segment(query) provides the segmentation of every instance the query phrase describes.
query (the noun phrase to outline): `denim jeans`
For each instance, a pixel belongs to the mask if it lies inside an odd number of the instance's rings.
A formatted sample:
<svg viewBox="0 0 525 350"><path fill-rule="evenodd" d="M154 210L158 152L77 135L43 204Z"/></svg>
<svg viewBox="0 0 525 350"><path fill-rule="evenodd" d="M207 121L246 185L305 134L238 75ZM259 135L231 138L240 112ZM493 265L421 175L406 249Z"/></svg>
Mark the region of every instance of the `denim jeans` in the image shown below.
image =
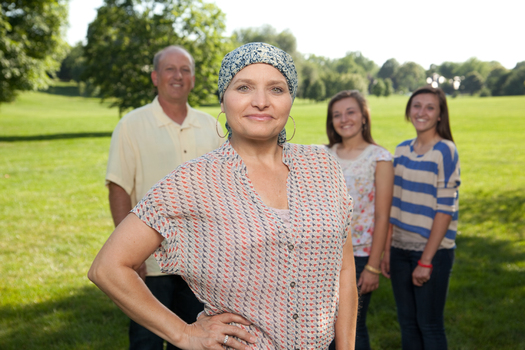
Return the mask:
<svg viewBox="0 0 525 350"><path fill-rule="evenodd" d="M359 295L359 302L357 320L356 335L355 350L370 350L369 337L367 328L366 323L366 319L367 313L371 298L372 292L363 295ZM354 257L356 270L356 282L359 281L360 276L363 271L365 266L368 262L368 257ZM335 340L330 344L329 350L335 350Z"/></svg>
<svg viewBox="0 0 525 350"><path fill-rule="evenodd" d="M455 249L438 249L432 261L433 269L430 280L421 287L415 286L412 282L412 274L423 252L400 249L392 247L390 257L390 270L392 287L397 307L398 319L401 329L403 350L447 350L447 343L444 326L444 310L455 253Z"/></svg>
<svg viewBox="0 0 525 350"><path fill-rule="evenodd" d="M164 275L160 276L147 277L145 282L152 293L160 302L171 310L187 323L194 323L199 312L203 310L203 304L200 303L181 276L175 275ZM129 332L130 350L163 350L164 340L132 320L130 320ZM166 348L170 350L180 349L168 343Z"/></svg>

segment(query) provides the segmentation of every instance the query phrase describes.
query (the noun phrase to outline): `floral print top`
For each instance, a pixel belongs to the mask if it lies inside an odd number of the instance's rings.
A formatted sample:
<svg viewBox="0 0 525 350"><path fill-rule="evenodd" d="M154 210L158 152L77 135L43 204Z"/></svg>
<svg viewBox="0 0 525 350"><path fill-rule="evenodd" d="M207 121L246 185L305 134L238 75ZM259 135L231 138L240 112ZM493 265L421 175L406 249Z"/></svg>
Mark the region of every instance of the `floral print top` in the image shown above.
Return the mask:
<svg viewBox="0 0 525 350"><path fill-rule="evenodd" d="M370 255L374 225L375 195L375 175L376 163L379 161L392 161L392 156L388 150L376 145L370 145L355 159L351 160L338 158L336 150L341 144L336 144L330 148L326 148L337 158L341 165L349 194L353 199L354 207L351 229L352 233L352 240L354 251L354 256L358 256L365 257Z"/></svg>

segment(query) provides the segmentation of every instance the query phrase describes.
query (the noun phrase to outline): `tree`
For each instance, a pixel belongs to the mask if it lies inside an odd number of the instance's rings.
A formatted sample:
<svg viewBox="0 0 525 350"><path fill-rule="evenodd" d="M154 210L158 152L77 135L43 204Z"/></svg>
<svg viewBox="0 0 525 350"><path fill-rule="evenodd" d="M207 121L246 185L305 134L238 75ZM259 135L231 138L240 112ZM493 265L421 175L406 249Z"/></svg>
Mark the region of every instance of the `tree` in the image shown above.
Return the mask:
<svg viewBox="0 0 525 350"><path fill-rule="evenodd" d="M276 29L269 25L264 25L260 27L239 29L233 32L232 36L237 42L239 46L251 42L264 42L277 47L288 53L295 59L297 54L296 50L297 46L297 42L295 37L289 30L285 30L280 33L277 33Z"/></svg>
<svg viewBox="0 0 525 350"><path fill-rule="evenodd" d="M462 82L461 87L462 90L467 93L473 94L479 91L483 88L484 84L484 80L480 73L476 71L472 71L467 74Z"/></svg>
<svg viewBox="0 0 525 350"><path fill-rule="evenodd" d="M440 74L448 79L451 79L459 75L459 68L460 64L452 62L444 62L439 66L438 71Z"/></svg>
<svg viewBox="0 0 525 350"><path fill-rule="evenodd" d="M389 78L392 79L395 75L399 66L400 66L398 62L395 58L391 58L386 61L385 62L382 66L378 72L377 76L380 78L385 79Z"/></svg>
<svg viewBox="0 0 525 350"><path fill-rule="evenodd" d="M404 93L411 92L422 86L426 85L426 76L424 68L417 64L413 62L406 62L399 67L394 77L397 84L397 90Z"/></svg>
<svg viewBox="0 0 525 350"><path fill-rule="evenodd" d="M1 2L0 25L0 103L14 100L19 91L40 89L47 88L49 81L48 74L56 72L62 59L66 55L67 46L62 37L62 30L67 21L67 4L65 0L13 0Z"/></svg>
<svg viewBox="0 0 525 350"><path fill-rule="evenodd" d="M321 77L324 83L326 88L326 96L330 97L343 90L357 90L364 94L366 94L368 90L368 80L361 75L357 74L340 74L334 71L328 71Z"/></svg>
<svg viewBox="0 0 525 350"><path fill-rule="evenodd" d="M485 84L490 91L493 96L499 96L503 95L503 91L502 87L510 74L509 70L508 70L502 66L493 69L489 74L485 82Z"/></svg>
<svg viewBox="0 0 525 350"><path fill-rule="evenodd" d="M379 78L377 79L375 79L374 83L373 83L371 91L372 93L373 94L378 97L382 96L385 94L386 86L383 80L384 79Z"/></svg>
<svg viewBox="0 0 525 350"><path fill-rule="evenodd" d="M186 48L195 58L195 86L189 98L190 104L197 104L208 100L217 89L218 72L223 55L232 48L231 43L223 38L225 16L216 5L205 3L201 0L105 0L105 5L99 8L96 19L89 25L85 50L86 68L82 78L91 81L100 88L100 95L103 99L114 98L113 106L118 106L120 112L130 108L136 108L150 102L156 93L150 78L153 57L156 52L169 45L180 45Z"/></svg>
<svg viewBox="0 0 525 350"><path fill-rule="evenodd" d="M306 97L313 100L317 101L321 101L325 99L326 95L326 89L324 83L320 80L318 79L313 82L309 87L307 91Z"/></svg>
<svg viewBox="0 0 525 350"><path fill-rule="evenodd" d="M386 97L390 96L394 91L392 80L389 78L385 78L387 79L384 79L385 84L385 88L384 95Z"/></svg>
<svg viewBox="0 0 525 350"><path fill-rule="evenodd" d="M75 46L72 47L67 55L62 62L59 72L57 73L57 77L62 80L67 81L73 80L77 83L81 82L81 77L85 69L85 65L84 48L82 42L78 42Z"/></svg>
<svg viewBox="0 0 525 350"><path fill-rule="evenodd" d="M518 65L511 71L502 87L503 93L505 95L525 95L525 65Z"/></svg>

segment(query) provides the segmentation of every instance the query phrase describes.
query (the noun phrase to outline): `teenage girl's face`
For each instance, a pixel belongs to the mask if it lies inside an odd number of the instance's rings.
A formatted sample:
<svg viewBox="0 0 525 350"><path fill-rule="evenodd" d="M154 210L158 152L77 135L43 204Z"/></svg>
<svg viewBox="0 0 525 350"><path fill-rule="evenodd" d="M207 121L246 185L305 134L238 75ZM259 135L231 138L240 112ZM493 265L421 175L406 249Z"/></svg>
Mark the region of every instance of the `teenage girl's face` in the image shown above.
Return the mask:
<svg viewBox="0 0 525 350"><path fill-rule="evenodd" d="M436 131L437 124L440 119L440 113L439 100L436 95L427 93L416 95L412 100L409 112L410 119L418 134L424 133L428 131Z"/></svg>
<svg viewBox="0 0 525 350"><path fill-rule="evenodd" d="M362 130L365 119L362 114L359 104L354 98L350 97L349 98L345 98L334 103L332 107L332 120L335 131L340 135L343 140L362 136Z"/></svg>

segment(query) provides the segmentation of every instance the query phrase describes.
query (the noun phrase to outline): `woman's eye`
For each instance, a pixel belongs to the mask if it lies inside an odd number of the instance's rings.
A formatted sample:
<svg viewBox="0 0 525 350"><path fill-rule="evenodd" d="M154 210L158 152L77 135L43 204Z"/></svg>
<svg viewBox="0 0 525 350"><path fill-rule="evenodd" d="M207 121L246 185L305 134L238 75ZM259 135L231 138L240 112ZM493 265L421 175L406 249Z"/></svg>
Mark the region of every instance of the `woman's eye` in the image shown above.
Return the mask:
<svg viewBox="0 0 525 350"><path fill-rule="evenodd" d="M248 91L248 87L244 85L240 86L236 89L239 91L244 92Z"/></svg>
<svg viewBox="0 0 525 350"><path fill-rule="evenodd" d="M285 90L283 88L279 87L276 87L272 88L272 91L276 93L281 93Z"/></svg>

